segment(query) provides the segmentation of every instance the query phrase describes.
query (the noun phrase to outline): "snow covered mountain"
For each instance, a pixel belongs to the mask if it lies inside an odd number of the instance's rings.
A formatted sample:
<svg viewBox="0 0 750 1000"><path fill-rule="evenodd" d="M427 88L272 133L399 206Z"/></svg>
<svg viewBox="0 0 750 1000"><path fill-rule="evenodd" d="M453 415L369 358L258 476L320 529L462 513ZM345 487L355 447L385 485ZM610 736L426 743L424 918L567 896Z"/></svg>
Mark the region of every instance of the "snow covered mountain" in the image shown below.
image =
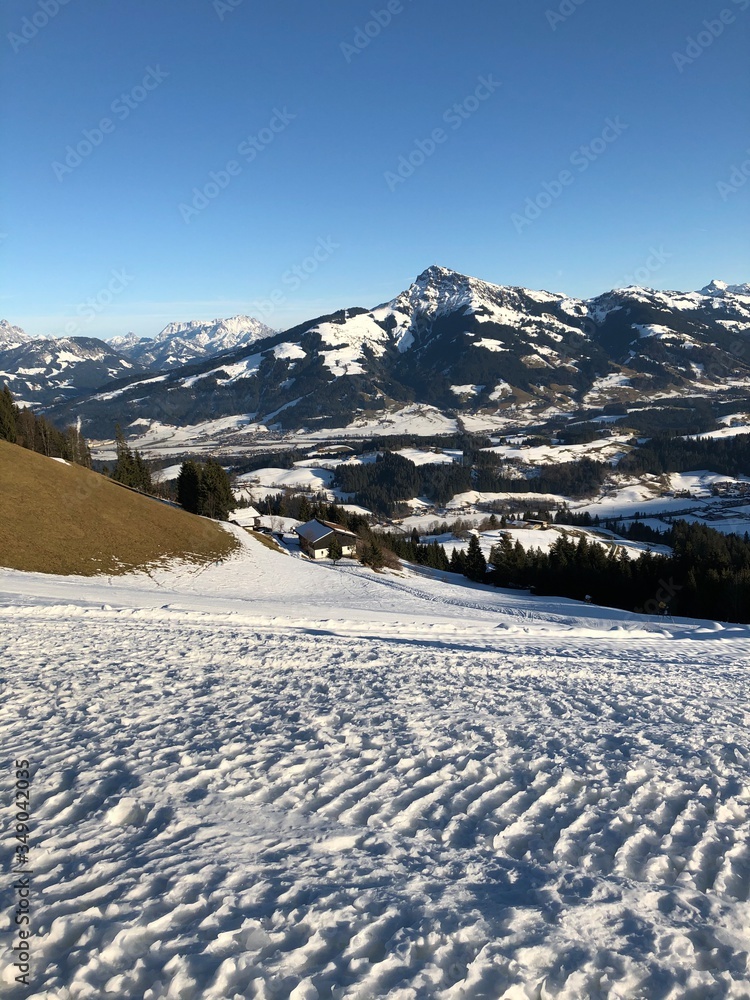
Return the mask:
<svg viewBox="0 0 750 1000"><path fill-rule="evenodd" d="M715 281L699 292L666 292L636 287L617 289L590 300L573 299L565 295L495 285L433 265L396 298L371 310L349 309L305 323L287 332L258 337L250 345L149 378L149 382L109 387L106 392L76 403L67 415L82 415L90 434L109 433L114 421L154 420L181 425L238 415L284 430L338 428L419 405L452 420L470 420L474 428L498 426L500 421L530 422L583 409L679 396L750 392L750 290L745 284L731 287Z"/></svg>
<svg viewBox="0 0 750 1000"><path fill-rule="evenodd" d="M275 332L252 317L238 316L233 318L170 324L154 338L137 337L134 333L107 341L96 338L33 338L6 320L0 320L0 385L4 383L21 403L32 405L51 405L90 394L95 389L106 390L112 381L174 368L242 347L271 335Z"/></svg>
<svg viewBox="0 0 750 1000"><path fill-rule="evenodd" d="M145 368L114 350L105 342L94 338L32 339L24 334L25 339L14 346L0 350L0 385L5 384L21 405L50 405L74 398L102 387L109 382L144 373Z"/></svg>
<svg viewBox="0 0 750 1000"><path fill-rule="evenodd" d="M11 325L6 319L0 319L0 351L12 349L33 339L19 327Z"/></svg>
<svg viewBox="0 0 750 1000"><path fill-rule="evenodd" d="M237 316L227 319L217 319L206 322L198 321L169 323L155 338L140 337L132 334L110 340L110 345L132 360L145 367L157 370L167 370L251 344L258 340L273 335L274 331L258 320L247 316Z"/></svg>

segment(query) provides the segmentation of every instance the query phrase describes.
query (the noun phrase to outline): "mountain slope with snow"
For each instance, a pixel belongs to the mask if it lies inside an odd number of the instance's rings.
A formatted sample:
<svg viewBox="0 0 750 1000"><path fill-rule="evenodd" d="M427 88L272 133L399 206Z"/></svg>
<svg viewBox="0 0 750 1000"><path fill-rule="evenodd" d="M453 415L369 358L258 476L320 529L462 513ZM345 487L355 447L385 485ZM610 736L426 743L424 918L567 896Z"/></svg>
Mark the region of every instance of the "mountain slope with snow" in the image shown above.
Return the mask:
<svg viewBox="0 0 750 1000"><path fill-rule="evenodd" d="M6 319L0 319L0 352L17 347L33 339L19 327L11 325Z"/></svg>
<svg viewBox="0 0 750 1000"><path fill-rule="evenodd" d="M437 577L373 573L346 563L336 568L269 551L245 535L243 550L227 563L197 572L189 565L109 582L0 572L0 645L4 662L14 664L13 697L0 704L2 740L32 762L33 989L13 983L12 889L6 879L0 911L4 997L170 996L206 1000L238 996L513 1000L648 997L745 998L749 979L750 761L747 721L749 630L708 623L659 621L594 607L443 582ZM11 802L14 774L0 774L1 794Z"/></svg>
<svg viewBox="0 0 750 1000"><path fill-rule="evenodd" d="M358 422L377 421L416 405L429 408L442 420L471 419L475 428L498 426L498 421L537 422L545 415L572 413L578 409L693 394L718 396L727 392L750 393L750 297L745 286L726 286L716 281L700 292L664 292L634 287L618 289L588 301L523 288L498 286L433 265L398 297L372 310L348 309L307 322L287 332L256 338L248 346L168 372L167 377L78 402L69 414L82 416L90 435L109 436L113 423L155 420L181 426L240 415L258 427L275 426L284 430L343 428Z"/></svg>
<svg viewBox="0 0 750 1000"><path fill-rule="evenodd" d="M143 366L126 358L107 343L96 338L75 337L71 338L27 339L16 346L0 350L0 384L6 384L17 401L23 405L50 405L75 398L98 389L113 381L142 374L147 370Z"/></svg>
<svg viewBox="0 0 750 1000"><path fill-rule="evenodd" d="M227 319L218 319L206 322L196 321L170 323L154 338L139 338L132 334L111 340L110 344L134 361L145 367L156 370L166 370L246 346L256 341L273 335L274 331L258 320L247 316L237 316Z"/></svg>

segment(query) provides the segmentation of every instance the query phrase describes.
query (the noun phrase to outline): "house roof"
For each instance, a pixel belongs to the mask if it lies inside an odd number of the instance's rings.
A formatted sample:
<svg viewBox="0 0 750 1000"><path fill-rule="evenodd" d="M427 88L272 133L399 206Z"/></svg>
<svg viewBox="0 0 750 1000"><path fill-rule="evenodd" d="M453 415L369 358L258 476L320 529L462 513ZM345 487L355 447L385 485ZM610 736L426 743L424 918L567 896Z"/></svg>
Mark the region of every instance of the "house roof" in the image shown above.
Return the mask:
<svg viewBox="0 0 750 1000"><path fill-rule="evenodd" d="M295 528L296 533L310 543L315 543L333 534L344 534L355 540L357 536L341 525L317 519L314 519Z"/></svg>
<svg viewBox="0 0 750 1000"><path fill-rule="evenodd" d="M350 535L353 538L357 538L356 534L350 531L344 526L335 522L331 522L320 519L316 519L322 524L335 531L340 534Z"/></svg>

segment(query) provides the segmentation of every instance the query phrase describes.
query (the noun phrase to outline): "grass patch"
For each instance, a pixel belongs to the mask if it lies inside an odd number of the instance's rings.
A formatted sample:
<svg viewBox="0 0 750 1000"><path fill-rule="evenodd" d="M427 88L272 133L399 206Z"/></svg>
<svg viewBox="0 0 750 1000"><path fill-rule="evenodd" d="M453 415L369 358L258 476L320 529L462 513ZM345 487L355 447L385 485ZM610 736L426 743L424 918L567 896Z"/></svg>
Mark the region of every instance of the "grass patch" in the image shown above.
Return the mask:
<svg viewBox="0 0 750 1000"><path fill-rule="evenodd" d="M177 558L201 563L223 559L238 547L238 541L218 524L130 491L92 471L57 461L0 440L0 565L18 570L66 575L119 574L162 564Z"/></svg>
<svg viewBox="0 0 750 1000"><path fill-rule="evenodd" d="M272 537L260 532L257 532L249 528L244 529L256 540L269 549L276 552L285 552L286 550L274 539Z"/></svg>

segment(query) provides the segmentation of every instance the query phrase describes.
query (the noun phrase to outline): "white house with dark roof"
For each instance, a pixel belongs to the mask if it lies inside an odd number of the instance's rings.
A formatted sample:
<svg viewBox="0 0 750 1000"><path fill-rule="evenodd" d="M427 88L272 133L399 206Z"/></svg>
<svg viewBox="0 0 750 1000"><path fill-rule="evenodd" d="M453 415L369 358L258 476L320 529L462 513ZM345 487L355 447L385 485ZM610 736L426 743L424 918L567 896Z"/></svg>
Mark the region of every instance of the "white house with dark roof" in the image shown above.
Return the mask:
<svg viewBox="0 0 750 1000"><path fill-rule="evenodd" d="M328 557L329 549L334 537L339 541L344 556L354 556L356 552L356 546L357 536L342 525L316 518L298 526L294 529L299 538L302 551L312 559L323 559Z"/></svg>

